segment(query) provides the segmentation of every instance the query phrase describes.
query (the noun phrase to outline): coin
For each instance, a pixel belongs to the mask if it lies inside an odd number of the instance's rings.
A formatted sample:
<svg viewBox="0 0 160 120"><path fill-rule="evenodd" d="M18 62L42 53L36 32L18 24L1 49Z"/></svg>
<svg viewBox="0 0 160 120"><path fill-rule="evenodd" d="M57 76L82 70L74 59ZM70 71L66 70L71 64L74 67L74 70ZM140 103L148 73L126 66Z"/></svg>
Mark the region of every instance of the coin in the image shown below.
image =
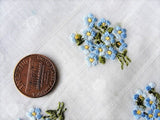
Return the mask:
<svg viewBox="0 0 160 120"><path fill-rule="evenodd" d="M29 97L35 98L43 96L50 92L53 88L55 84L56 80L56 68L54 64L50 59L45 56L38 54L32 54L25 57L21 60L20 61L17 65L14 72L14 81L16 86L20 92Z"/></svg>

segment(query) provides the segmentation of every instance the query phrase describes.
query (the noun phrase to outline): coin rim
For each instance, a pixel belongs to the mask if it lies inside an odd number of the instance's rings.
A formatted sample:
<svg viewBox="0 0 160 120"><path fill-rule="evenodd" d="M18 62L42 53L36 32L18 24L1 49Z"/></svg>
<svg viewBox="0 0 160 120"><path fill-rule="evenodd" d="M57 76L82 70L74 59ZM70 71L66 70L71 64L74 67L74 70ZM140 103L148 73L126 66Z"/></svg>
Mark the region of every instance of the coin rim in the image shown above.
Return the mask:
<svg viewBox="0 0 160 120"><path fill-rule="evenodd" d="M30 98L37 98L42 97L50 93L54 87L57 80L57 69L55 65L50 58L46 57L45 55L37 54L31 54L29 55L28 55L19 60L19 61L14 69L13 76L14 83L19 92L24 95ZM54 72L55 76L55 78L54 82L52 86L48 91L46 94L38 96L32 97L34 96L30 96L25 94L21 91L20 90L17 85L15 81L15 71L17 67L21 62L22 60L30 56L35 56L33 55L40 56L41 56L45 58L50 61L53 65L55 70L55 74Z"/></svg>

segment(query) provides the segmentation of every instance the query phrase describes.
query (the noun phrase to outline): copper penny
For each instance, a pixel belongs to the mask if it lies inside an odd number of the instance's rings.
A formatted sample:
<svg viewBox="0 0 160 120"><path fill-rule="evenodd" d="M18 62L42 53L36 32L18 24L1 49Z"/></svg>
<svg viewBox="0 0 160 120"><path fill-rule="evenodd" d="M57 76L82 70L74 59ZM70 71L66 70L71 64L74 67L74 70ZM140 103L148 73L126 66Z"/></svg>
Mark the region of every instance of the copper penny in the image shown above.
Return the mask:
<svg viewBox="0 0 160 120"><path fill-rule="evenodd" d="M14 80L15 84L19 90L20 92L29 97L30 97L34 98L43 96L50 92L54 86L56 81L56 70L55 66L51 60L45 56L37 54L33 54L25 57L21 60L20 61L17 65L14 72Z"/></svg>

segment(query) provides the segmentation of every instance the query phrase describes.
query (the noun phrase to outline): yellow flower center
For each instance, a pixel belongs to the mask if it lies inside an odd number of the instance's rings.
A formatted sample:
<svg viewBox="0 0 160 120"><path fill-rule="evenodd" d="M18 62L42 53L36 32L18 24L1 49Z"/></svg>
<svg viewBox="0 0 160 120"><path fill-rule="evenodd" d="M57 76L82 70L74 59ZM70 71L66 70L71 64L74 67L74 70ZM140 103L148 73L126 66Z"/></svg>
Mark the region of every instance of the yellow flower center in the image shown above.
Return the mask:
<svg viewBox="0 0 160 120"><path fill-rule="evenodd" d="M110 36L109 38L108 36L104 39L109 40L110 40Z"/></svg>
<svg viewBox="0 0 160 120"><path fill-rule="evenodd" d="M119 29L118 34L121 34L123 32L120 30Z"/></svg>
<svg viewBox="0 0 160 120"><path fill-rule="evenodd" d="M79 39L79 35L76 34L75 37L76 40Z"/></svg>
<svg viewBox="0 0 160 120"><path fill-rule="evenodd" d="M118 44L116 45L121 46L121 43L119 42L116 43Z"/></svg>
<svg viewBox="0 0 160 120"><path fill-rule="evenodd" d="M139 95L139 98L142 99L144 97L141 95Z"/></svg>
<svg viewBox="0 0 160 120"><path fill-rule="evenodd" d="M89 32L87 32L87 36L90 36L92 34Z"/></svg>
<svg viewBox="0 0 160 120"><path fill-rule="evenodd" d="M158 113L158 116L160 116L160 113Z"/></svg>
<svg viewBox="0 0 160 120"><path fill-rule="evenodd" d="M94 60L95 59L91 58L88 60L92 63Z"/></svg>
<svg viewBox="0 0 160 120"><path fill-rule="evenodd" d="M108 50L107 52L110 56L112 53L112 51Z"/></svg>
<svg viewBox="0 0 160 120"><path fill-rule="evenodd" d="M89 46L87 45L85 45L85 49L89 49Z"/></svg>
<svg viewBox="0 0 160 120"><path fill-rule="evenodd" d="M31 113L33 114L31 115L36 116L36 113L34 112Z"/></svg>
<svg viewBox="0 0 160 120"><path fill-rule="evenodd" d="M140 109L139 111L138 109L137 114L140 115L141 113Z"/></svg>
<svg viewBox="0 0 160 120"><path fill-rule="evenodd" d="M151 104L154 102L152 101L148 102Z"/></svg>
<svg viewBox="0 0 160 120"><path fill-rule="evenodd" d="M105 26L106 24L107 23L102 23L102 26Z"/></svg>
<svg viewBox="0 0 160 120"><path fill-rule="evenodd" d="M99 48L99 52L102 52L104 50L101 48Z"/></svg>
<svg viewBox="0 0 160 120"><path fill-rule="evenodd" d="M90 18L88 18L88 22L91 23L92 21L92 19Z"/></svg>
<svg viewBox="0 0 160 120"><path fill-rule="evenodd" d="M149 118L152 118L154 116L151 114L149 114Z"/></svg>

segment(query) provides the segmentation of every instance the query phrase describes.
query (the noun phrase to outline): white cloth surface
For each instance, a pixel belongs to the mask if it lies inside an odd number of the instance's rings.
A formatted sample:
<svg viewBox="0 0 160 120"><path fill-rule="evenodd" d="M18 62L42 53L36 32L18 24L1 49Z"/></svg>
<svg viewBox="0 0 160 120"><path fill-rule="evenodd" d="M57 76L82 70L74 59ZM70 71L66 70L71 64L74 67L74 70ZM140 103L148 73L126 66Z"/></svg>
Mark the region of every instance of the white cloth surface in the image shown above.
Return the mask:
<svg viewBox="0 0 160 120"><path fill-rule="evenodd" d="M160 24L160 0L87 0L27 0L16 0L12 1L8 0L1 0L0 3L0 67L0 116L1 120L6 120L10 119L15 120L18 118L26 118L25 114L32 106L41 107L43 112L47 109L56 108L58 101L64 101L68 109L65 114L67 120L129 120L134 119L132 114L133 104L132 97L138 88L144 88L146 84L153 80L160 87ZM98 65L95 67L88 67L85 60L85 56L76 45L73 45L70 41L69 37L71 33L81 31L81 29L85 28L83 19L88 13L92 13L99 19L103 17L111 21L112 25L116 25L120 23L123 27L127 29L127 37L126 41L128 45L128 55L132 60L131 64L123 70L120 69L120 64L118 60L113 61L109 61L104 65ZM50 58L57 66L59 76L57 85L50 94L36 99L26 97L19 92L14 85L13 76L14 69L18 61L25 56L34 53L43 54Z"/></svg>

